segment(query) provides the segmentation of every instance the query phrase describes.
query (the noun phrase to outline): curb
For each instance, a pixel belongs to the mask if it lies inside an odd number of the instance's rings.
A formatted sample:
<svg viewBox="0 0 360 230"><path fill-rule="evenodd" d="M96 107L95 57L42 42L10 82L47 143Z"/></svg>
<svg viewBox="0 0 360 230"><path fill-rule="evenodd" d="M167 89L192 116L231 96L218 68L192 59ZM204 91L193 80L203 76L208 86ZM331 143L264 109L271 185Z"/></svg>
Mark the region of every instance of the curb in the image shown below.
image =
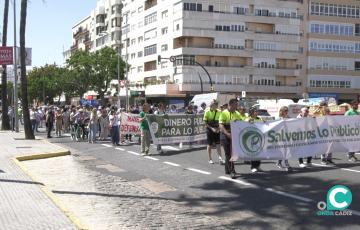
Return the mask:
<svg viewBox="0 0 360 230"><path fill-rule="evenodd" d="M66 151L53 152L42 154L38 154L23 156L16 157L12 159L16 165L22 169L33 181L39 181L27 168L22 162L23 161L34 160L51 158L64 156L71 155L70 151L66 150ZM47 188L46 185L39 184L40 189L44 192L49 199L62 211L79 230L88 230L89 228L84 226L76 216L70 211L65 207L52 191Z"/></svg>

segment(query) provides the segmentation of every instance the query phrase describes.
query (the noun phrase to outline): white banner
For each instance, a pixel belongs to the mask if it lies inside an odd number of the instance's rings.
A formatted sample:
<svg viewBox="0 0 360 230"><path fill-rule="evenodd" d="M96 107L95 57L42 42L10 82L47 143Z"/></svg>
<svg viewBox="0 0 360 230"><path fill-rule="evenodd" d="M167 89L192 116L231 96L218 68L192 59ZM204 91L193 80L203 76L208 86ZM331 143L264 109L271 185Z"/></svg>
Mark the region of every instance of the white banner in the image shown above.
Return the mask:
<svg viewBox="0 0 360 230"><path fill-rule="evenodd" d="M140 137L140 121L139 123L140 116L137 114L121 113L120 134L121 132L122 136L124 134L128 134L139 135Z"/></svg>
<svg viewBox="0 0 360 230"><path fill-rule="evenodd" d="M232 160L237 160L238 158L250 160L253 159L282 159L297 158L337 152L355 152L360 150L360 116L325 116L327 117L280 120L267 123L261 123L251 124L247 122L231 122L232 146L233 151Z"/></svg>

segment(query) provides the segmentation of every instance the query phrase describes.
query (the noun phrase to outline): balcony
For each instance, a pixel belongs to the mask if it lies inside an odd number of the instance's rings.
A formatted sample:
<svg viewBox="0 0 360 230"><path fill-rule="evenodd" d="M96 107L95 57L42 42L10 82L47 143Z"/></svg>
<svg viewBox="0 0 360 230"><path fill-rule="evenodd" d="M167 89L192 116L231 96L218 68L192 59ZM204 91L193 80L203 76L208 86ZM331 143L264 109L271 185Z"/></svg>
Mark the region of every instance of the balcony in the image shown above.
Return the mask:
<svg viewBox="0 0 360 230"><path fill-rule="evenodd" d="M214 84L214 88L216 92L229 93L240 93L241 91L245 91L248 93L253 93L258 94L260 93L271 94L275 93L280 94L299 94L302 92L302 88L300 86L288 85L274 86L266 85L244 84ZM201 92L201 85L198 83L192 83L184 82L179 85L179 91L184 93L187 92ZM204 92L210 91L210 84L203 84Z"/></svg>
<svg viewBox="0 0 360 230"><path fill-rule="evenodd" d="M147 10L157 5L157 0L146 0L145 3L145 10Z"/></svg>

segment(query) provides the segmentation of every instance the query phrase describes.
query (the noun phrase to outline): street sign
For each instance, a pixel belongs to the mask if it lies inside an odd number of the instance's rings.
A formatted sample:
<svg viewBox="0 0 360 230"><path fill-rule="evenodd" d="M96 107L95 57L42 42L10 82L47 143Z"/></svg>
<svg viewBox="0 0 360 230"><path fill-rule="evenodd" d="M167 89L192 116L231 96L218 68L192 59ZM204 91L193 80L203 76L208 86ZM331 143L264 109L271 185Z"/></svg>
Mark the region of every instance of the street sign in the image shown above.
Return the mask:
<svg viewBox="0 0 360 230"><path fill-rule="evenodd" d="M0 47L0 65L12 65L13 63L13 47Z"/></svg>
<svg viewBox="0 0 360 230"><path fill-rule="evenodd" d="M176 61L176 57L172 56L169 58L171 62L175 62Z"/></svg>
<svg viewBox="0 0 360 230"><path fill-rule="evenodd" d="M246 96L246 91L242 91L242 98L245 98Z"/></svg>

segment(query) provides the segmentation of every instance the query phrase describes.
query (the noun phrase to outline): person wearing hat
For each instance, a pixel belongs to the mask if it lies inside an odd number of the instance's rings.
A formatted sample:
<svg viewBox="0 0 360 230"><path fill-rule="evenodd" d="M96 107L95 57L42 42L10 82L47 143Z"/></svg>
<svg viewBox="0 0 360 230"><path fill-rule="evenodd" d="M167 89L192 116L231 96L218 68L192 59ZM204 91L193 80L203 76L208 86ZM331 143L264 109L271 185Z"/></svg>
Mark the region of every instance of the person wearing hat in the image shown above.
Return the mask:
<svg viewBox="0 0 360 230"><path fill-rule="evenodd" d="M214 164L213 159L212 161L211 153L212 145L214 144L216 145L217 153L220 165L221 164L225 163L224 162L221 156L220 136L219 127L219 118L221 113L218 109L218 104L216 101L212 101L210 105L210 109L208 110L204 113L204 117L203 119L206 124L207 128L206 130L207 138L207 147L208 159L210 164Z"/></svg>
<svg viewBox="0 0 360 230"><path fill-rule="evenodd" d="M240 113L237 111L238 101L237 99L231 99L228 104L228 108L221 112L220 116L219 117L220 139L221 144L223 147L225 154L225 174L230 174L232 179L236 178L236 173L234 165L234 162L230 161L232 154L232 143L231 130L230 123L233 121L240 121L241 119Z"/></svg>

